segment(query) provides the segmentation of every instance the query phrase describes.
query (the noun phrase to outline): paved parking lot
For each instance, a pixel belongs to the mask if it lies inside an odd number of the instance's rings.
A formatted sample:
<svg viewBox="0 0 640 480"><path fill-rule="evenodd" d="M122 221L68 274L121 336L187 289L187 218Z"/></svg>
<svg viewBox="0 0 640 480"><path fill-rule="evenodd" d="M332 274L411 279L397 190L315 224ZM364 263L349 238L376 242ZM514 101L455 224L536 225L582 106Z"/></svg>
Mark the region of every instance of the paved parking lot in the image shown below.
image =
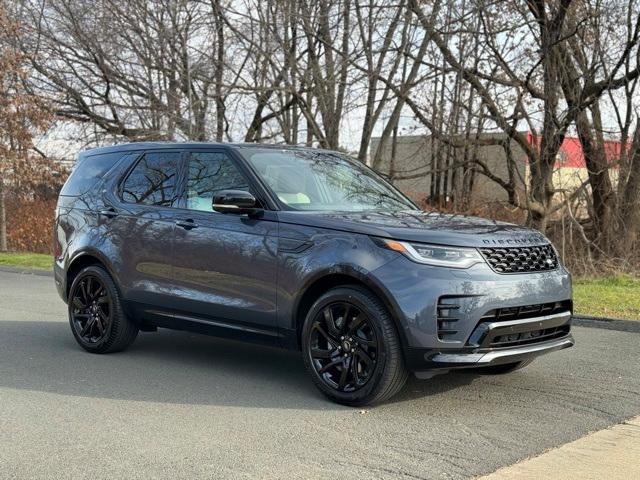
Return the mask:
<svg viewBox="0 0 640 480"><path fill-rule="evenodd" d="M129 351L106 356L88 355L76 345L68 328L64 304L57 298L51 278L0 272L0 478L465 478L483 474L640 414L640 333L581 327L574 328L577 346L539 359L526 369L508 376L486 377L460 373L444 375L428 381L411 380L403 392L391 402L365 411L333 405L322 398L306 377L299 354L179 332L164 331L141 335Z"/></svg>

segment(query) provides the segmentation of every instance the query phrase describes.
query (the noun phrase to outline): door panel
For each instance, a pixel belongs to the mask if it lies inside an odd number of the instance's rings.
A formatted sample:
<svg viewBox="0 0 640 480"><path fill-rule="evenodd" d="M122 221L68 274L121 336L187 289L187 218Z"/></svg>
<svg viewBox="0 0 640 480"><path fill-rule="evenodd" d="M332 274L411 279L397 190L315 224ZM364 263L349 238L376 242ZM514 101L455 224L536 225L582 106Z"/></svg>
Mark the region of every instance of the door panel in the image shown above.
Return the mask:
<svg viewBox="0 0 640 480"><path fill-rule="evenodd" d="M113 235L108 239L117 251L113 265L118 271L123 297L129 302L135 302L134 306L139 314L152 309L170 310L172 306L173 278L173 268L172 264L175 229L175 211L172 207L179 199L178 178L182 154L176 151L166 152L146 152L136 163L120 186L113 185L112 191L105 199L104 213L100 215L100 221L108 225L107 235Z"/></svg>
<svg viewBox="0 0 640 480"><path fill-rule="evenodd" d="M221 151L190 152L188 159L187 180L182 204L185 208L177 210L176 219L182 226L176 228L174 248L174 270L175 286L174 293L180 300L179 308L187 313L217 321L222 320L233 324L246 326L273 336L276 331L276 282L277 224L275 215L267 210L261 218L250 218L246 215L224 214L212 211L212 198L216 191L226 189L252 190L247 179L228 154Z"/></svg>

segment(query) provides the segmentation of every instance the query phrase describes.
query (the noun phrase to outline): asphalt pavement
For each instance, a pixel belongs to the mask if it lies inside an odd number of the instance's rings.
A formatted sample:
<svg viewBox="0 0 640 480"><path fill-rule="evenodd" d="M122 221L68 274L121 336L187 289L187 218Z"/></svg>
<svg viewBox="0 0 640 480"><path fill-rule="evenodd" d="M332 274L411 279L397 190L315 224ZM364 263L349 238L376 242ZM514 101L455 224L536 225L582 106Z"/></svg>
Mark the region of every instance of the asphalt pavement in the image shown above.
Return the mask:
<svg viewBox="0 0 640 480"><path fill-rule="evenodd" d="M421 381L414 378L391 402L363 411L326 402L306 376L300 354L181 332L142 333L128 351L110 355L91 355L78 348L68 328L66 307L58 297L50 277L0 272L0 478L125 478L129 479L176 478L466 478L485 474L640 414L640 332L574 326L576 347L542 357L527 368L511 375L491 377L457 372Z"/></svg>

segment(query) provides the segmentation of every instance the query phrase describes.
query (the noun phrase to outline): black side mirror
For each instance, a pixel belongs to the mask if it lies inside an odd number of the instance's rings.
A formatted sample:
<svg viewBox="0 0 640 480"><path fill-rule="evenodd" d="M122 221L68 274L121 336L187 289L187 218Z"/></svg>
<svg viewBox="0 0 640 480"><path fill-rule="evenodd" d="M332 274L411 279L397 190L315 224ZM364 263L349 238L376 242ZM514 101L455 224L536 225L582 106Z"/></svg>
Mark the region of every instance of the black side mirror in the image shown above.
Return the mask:
<svg viewBox="0 0 640 480"><path fill-rule="evenodd" d="M256 198L249 192L238 190L221 190L216 193L213 198L212 205L213 210L222 213L249 214L254 214L260 210Z"/></svg>

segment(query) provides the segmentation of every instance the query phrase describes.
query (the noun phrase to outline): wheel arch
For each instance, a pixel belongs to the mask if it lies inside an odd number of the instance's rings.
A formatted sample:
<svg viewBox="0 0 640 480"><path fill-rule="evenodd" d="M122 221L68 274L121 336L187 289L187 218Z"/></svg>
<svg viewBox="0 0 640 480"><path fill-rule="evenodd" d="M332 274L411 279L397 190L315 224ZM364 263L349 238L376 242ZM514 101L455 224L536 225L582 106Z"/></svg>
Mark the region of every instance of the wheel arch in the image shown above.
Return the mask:
<svg viewBox="0 0 640 480"><path fill-rule="evenodd" d="M87 250L75 254L68 264L65 275L65 297L68 298L70 289L74 279L81 270L89 266L94 265L104 268L111 276L113 278L117 288L119 289L118 283L116 282L114 273L107 259L99 251L93 250Z"/></svg>
<svg viewBox="0 0 640 480"><path fill-rule="evenodd" d="M391 316L397 331L404 351L408 344L405 331L399 319L400 315L399 308L382 286L377 283L374 278L366 273L352 267L335 267L330 270L318 273L305 284L293 308L293 326L295 324L297 348L301 348L301 336L302 328L307 313L315 301L323 294L330 289L343 286L356 286L366 289L380 299Z"/></svg>

